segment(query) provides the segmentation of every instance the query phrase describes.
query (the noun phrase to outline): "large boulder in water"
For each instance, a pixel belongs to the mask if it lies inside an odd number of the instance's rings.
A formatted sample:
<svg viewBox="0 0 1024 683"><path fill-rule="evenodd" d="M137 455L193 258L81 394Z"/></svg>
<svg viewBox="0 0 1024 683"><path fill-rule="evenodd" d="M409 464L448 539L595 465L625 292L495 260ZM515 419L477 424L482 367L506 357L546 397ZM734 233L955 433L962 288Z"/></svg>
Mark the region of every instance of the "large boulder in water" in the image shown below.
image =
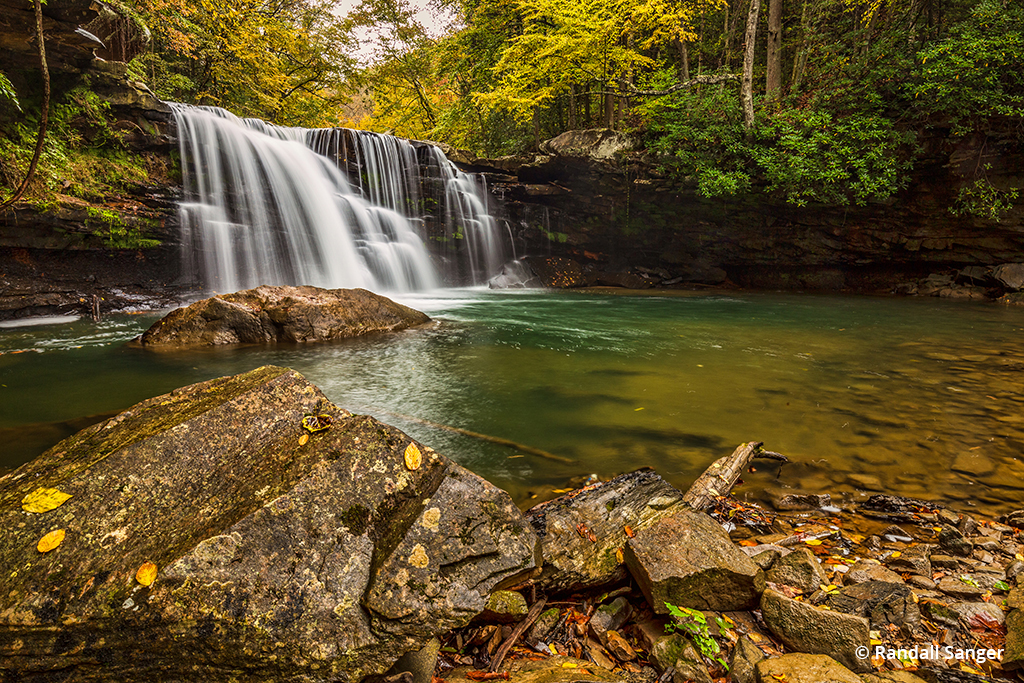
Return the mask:
<svg viewBox="0 0 1024 683"><path fill-rule="evenodd" d="M0 670L19 680L355 681L386 670L402 653L418 649L434 635L467 623L484 608L489 594L536 571L539 541L506 493L391 427L337 408L297 372L269 366L236 376L203 382L143 402L69 438L0 481ZM53 510L31 512L31 493L52 488L71 497ZM36 548L40 538L63 529L63 543L45 553ZM155 582L136 572L149 562L156 566ZM40 511L60 500L42 495Z"/></svg>
<svg viewBox="0 0 1024 683"><path fill-rule="evenodd" d="M373 333L396 331L430 321L425 314L363 289L326 289L309 286L261 286L256 288L212 297L175 310L153 325L140 338L141 345L149 347L176 348L225 344L267 344L279 342L302 342L325 341Z"/></svg>

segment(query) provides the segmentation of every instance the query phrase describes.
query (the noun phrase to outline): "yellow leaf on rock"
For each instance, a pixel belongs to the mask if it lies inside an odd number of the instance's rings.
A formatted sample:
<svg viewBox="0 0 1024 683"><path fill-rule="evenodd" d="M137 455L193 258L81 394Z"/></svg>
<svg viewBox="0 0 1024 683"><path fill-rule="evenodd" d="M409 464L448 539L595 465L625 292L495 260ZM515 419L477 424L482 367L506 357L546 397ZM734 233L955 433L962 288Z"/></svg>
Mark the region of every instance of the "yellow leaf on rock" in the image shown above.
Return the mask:
<svg viewBox="0 0 1024 683"><path fill-rule="evenodd" d="M575 662L563 662L562 665L563 668L577 668L578 666L579 665Z"/></svg>
<svg viewBox="0 0 1024 683"><path fill-rule="evenodd" d="M49 552L59 546L65 538L65 529L59 529L50 532L44 536L40 540L37 545L37 550L41 553Z"/></svg>
<svg viewBox="0 0 1024 683"><path fill-rule="evenodd" d="M817 539L808 539L803 542L807 545L814 546L818 546L822 545L822 541Z"/></svg>
<svg viewBox="0 0 1024 683"><path fill-rule="evenodd" d="M420 467L422 460L421 454L415 443L410 443L405 450L404 455L405 466L410 470L415 470Z"/></svg>
<svg viewBox="0 0 1024 683"><path fill-rule="evenodd" d="M40 488L25 496L22 502L22 507L25 511L35 513L43 513L54 509L60 506L69 499L72 495L63 492L55 488Z"/></svg>
<svg viewBox="0 0 1024 683"><path fill-rule="evenodd" d="M899 551L894 551L890 556L891 559L896 559L900 557L901 557L902 553Z"/></svg>
<svg viewBox="0 0 1024 683"><path fill-rule="evenodd" d="M616 549L616 556L617 564L624 564L624 557L622 547Z"/></svg>
<svg viewBox="0 0 1024 683"><path fill-rule="evenodd" d="M153 583L157 575L157 566L153 563L148 561L139 567L136 574L136 581L143 586L148 586Z"/></svg>
<svg viewBox="0 0 1024 683"><path fill-rule="evenodd" d="M307 433L305 433L300 436L299 441L299 446L304 445L309 441L310 435Z"/></svg>

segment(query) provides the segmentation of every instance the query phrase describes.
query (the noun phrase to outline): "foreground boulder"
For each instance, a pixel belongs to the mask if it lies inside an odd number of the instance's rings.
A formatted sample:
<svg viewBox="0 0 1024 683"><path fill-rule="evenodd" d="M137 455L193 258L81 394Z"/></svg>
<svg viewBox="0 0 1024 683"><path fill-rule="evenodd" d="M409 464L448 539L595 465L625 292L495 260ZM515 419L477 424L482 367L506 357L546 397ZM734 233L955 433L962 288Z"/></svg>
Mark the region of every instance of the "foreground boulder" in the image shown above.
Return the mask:
<svg viewBox="0 0 1024 683"><path fill-rule="evenodd" d="M0 481L0 673L29 681L72 680L355 681L386 670L404 652L420 649L432 636L467 623L483 609L493 588L523 579L537 567L538 539L505 493L390 426L337 408L299 374L284 368L264 367L242 375L203 382L139 404L64 441ZM63 531L63 541L46 553L36 544L53 531Z"/></svg>
<svg viewBox="0 0 1024 683"><path fill-rule="evenodd" d="M153 325L140 338L141 345L148 347L177 348L226 344L268 344L280 342L303 342L326 341L374 333L396 331L430 321L425 314L363 289L324 289L316 287L262 286L253 289L212 297L175 310Z"/></svg>

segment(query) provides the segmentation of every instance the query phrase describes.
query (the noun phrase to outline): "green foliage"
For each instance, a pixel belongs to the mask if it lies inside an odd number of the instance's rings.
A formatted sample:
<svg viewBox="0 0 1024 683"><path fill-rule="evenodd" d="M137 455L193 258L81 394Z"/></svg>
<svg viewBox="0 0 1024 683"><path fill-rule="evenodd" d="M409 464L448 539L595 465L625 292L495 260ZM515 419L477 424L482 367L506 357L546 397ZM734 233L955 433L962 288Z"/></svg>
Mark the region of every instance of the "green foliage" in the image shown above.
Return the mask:
<svg viewBox="0 0 1024 683"><path fill-rule="evenodd" d="M994 187L987 178L978 178L973 183L960 188L954 203L949 209L952 214L960 216L972 216L998 222L1004 214L1012 209L1015 201L1019 196L1019 190L1015 188L1003 190Z"/></svg>
<svg viewBox="0 0 1024 683"><path fill-rule="evenodd" d="M94 207L88 207L87 212L88 218L86 222L87 226L93 228L93 234L102 238L106 247L113 249L141 249L159 246L161 241L145 237L144 225L135 220L131 225L125 221L122 215L113 210Z"/></svg>
<svg viewBox="0 0 1024 683"><path fill-rule="evenodd" d="M0 72L0 100L5 100L13 105L16 109L21 110L17 96L13 86L7 77L3 72Z"/></svg>
<svg viewBox="0 0 1024 683"><path fill-rule="evenodd" d="M906 149L910 140L896 131L891 121L883 117L859 112L840 116L821 110L784 109L775 113L754 129L755 144L751 146L751 156L766 181L768 191L781 193L789 203L802 206L809 202L864 205L870 200L885 200L905 184L910 166Z"/></svg>
<svg viewBox="0 0 1024 683"><path fill-rule="evenodd" d="M46 137L39 165L26 197L37 203L52 203L54 196L60 194L87 200L101 199L109 193L146 180L147 173L142 159L124 148L116 131L110 128L107 116L109 105L84 83L66 93L51 105L49 132ZM0 136L0 183L7 187L15 187L26 174L34 149L38 126L37 113L30 111L16 123L9 136Z"/></svg>
<svg viewBox="0 0 1024 683"><path fill-rule="evenodd" d="M735 93L715 87L702 92L682 92L650 101L637 109L640 120L637 132L647 135L650 149L664 156L665 166L679 175L696 181L699 193L706 197L741 194L757 188L780 196L789 203L802 206L809 203L860 204L888 198L905 184L911 164L912 138L897 131L891 120L873 113L851 112L841 115L824 109L786 105L763 114L749 133L742 127L742 113Z"/></svg>
<svg viewBox="0 0 1024 683"><path fill-rule="evenodd" d="M963 134L975 128L978 120L988 116L1024 117L1024 72L1021 68L1021 57L1024 53L1024 6L1011 0L981 0L971 11L969 18L953 27L949 36L922 49L918 54L921 65L920 79L909 87L923 113L947 117L957 125L956 132Z"/></svg>
<svg viewBox="0 0 1024 683"><path fill-rule="evenodd" d="M681 632L689 636L703 656L721 665L728 671L729 667L724 659L720 645L710 633L705 616L700 610L676 606L666 602L665 604L673 620L664 626L666 633ZM720 629L728 628L725 622L720 616L717 620Z"/></svg>

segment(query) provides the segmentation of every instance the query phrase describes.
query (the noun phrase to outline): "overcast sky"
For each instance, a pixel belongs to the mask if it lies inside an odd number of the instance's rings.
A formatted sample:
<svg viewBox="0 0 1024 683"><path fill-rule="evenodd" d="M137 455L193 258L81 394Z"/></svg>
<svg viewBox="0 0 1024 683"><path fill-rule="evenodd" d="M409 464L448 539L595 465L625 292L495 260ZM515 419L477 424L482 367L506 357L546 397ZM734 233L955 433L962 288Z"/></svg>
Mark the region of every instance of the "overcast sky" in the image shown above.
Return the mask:
<svg viewBox="0 0 1024 683"><path fill-rule="evenodd" d="M424 26L432 36L438 36L442 34L447 26L451 23L453 17L450 13L432 6L430 0L407 0L408 4L417 9L415 16L416 20ZM345 16L360 3L360 0L338 0L335 4L337 14ZM356 54L360 61L368 62L372 59L375 45L371 42L363 44Z"/></svg>

